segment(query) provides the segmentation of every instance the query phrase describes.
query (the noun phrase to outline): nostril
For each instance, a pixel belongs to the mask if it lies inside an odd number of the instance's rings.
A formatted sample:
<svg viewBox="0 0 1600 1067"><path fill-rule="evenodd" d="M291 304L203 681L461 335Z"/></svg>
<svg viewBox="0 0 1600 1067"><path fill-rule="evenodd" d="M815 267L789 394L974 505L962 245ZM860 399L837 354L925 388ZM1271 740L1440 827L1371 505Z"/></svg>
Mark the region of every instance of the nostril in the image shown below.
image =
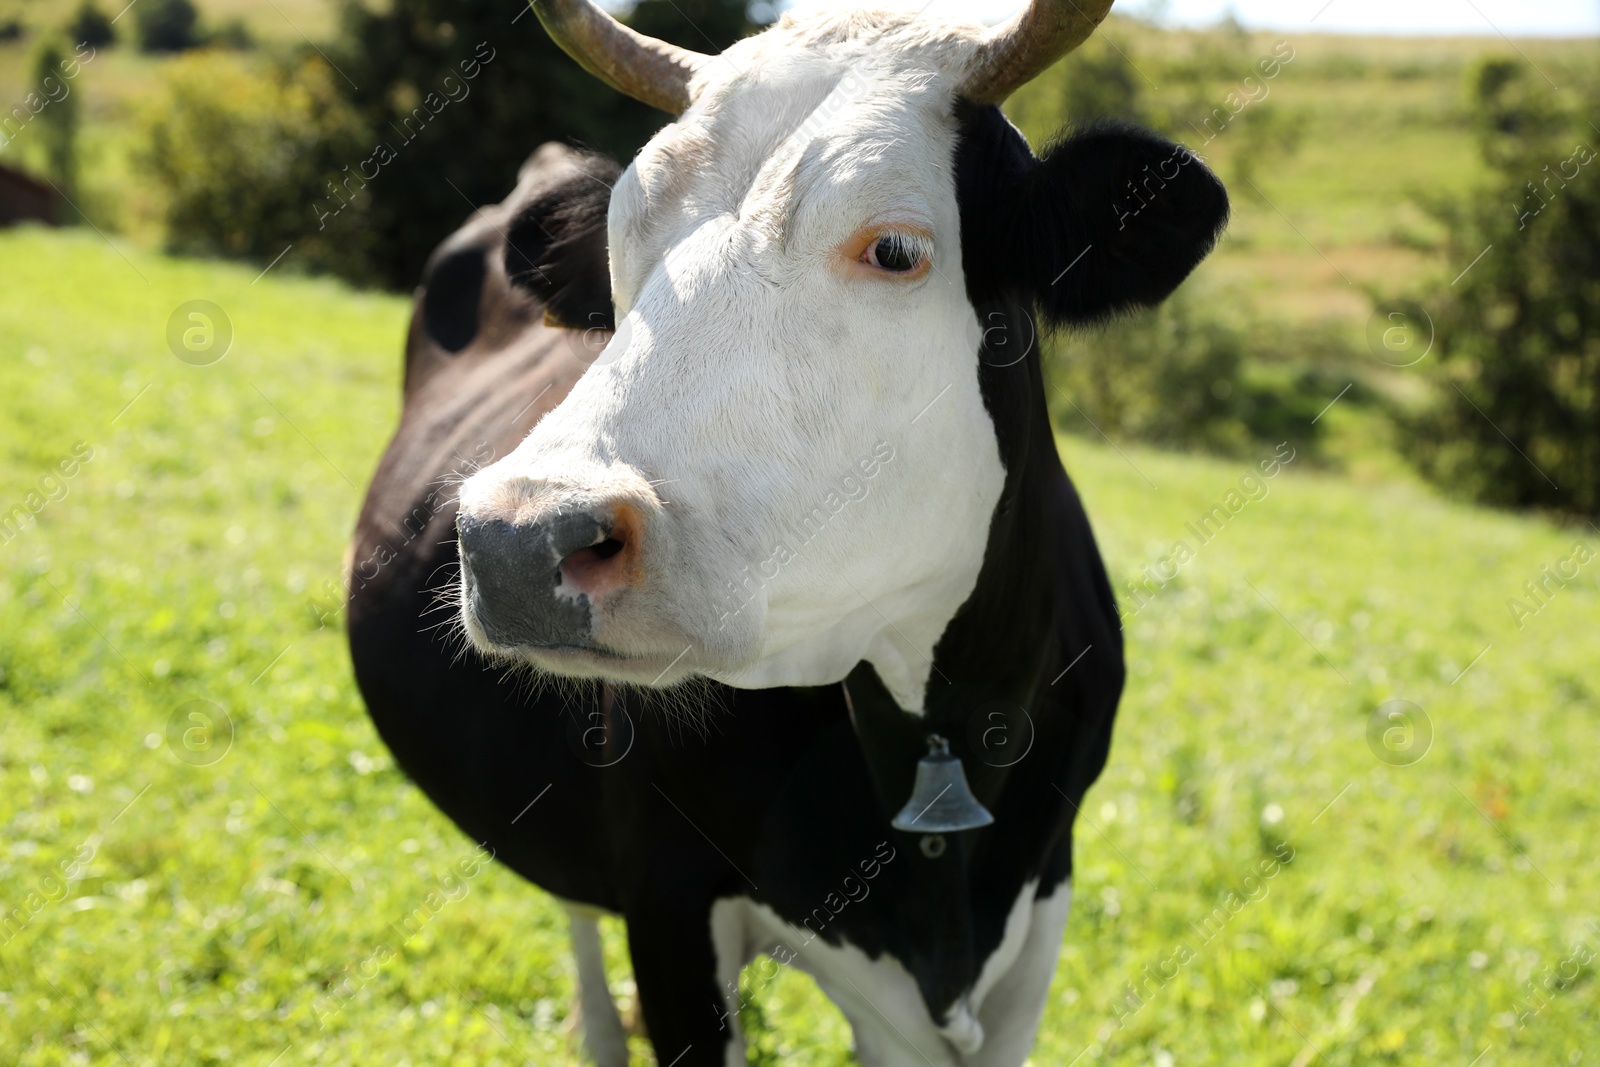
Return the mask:
<svg viewBox="0 0 1600 1067"><path fill-rule="evenodd" d="M608 559L620 553L625 547L625 543L613 537L608 537L588 550L600 559Z"/></svg>
<svg viewBox="0 0 1600 1067"><path fill-rule="evenodd" d="M626 578L621 572L626 568L622 555L627 547L627 543L615 537L608 537L595 544L575 551L561 561L560 572L562 583L595 597L619 584Z"/></svg>

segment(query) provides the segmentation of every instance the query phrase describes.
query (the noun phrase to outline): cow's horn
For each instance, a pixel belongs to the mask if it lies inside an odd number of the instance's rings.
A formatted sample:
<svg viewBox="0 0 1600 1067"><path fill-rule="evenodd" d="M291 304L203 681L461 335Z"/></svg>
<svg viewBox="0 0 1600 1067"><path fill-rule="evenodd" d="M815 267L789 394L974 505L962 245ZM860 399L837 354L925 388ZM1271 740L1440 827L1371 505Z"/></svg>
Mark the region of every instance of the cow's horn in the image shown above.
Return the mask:
<svg viewBox="0 0 1600 1067"><path fill-rule="evenodd" d="M589 0L534 0L532 7L552 39L585 69L620 92L674 115L681 114L690 104L688 83L695 70L711 57L639 34L618 22Z"/></svg>
<svg viewBox="0 0 1600 1067"><path fill-rule="evenodd" d="M962 89L962 96L977 103L999 104L1057 60L1083 43L1106 17L1114 0L1030 0L1028 6L1009 21L993 29L981 43Z"/></svg>

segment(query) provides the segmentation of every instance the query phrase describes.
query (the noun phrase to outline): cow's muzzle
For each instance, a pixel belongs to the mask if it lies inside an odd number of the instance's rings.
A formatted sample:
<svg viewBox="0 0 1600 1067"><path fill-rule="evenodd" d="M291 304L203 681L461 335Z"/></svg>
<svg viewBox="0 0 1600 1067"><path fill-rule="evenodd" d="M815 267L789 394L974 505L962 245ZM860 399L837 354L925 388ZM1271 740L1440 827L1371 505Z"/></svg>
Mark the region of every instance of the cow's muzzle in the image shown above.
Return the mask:
<svg viewBox="0 0 1600 1067"><path fill-rule="evenodd" d="M530 515L525 507L481 514L459 513L457 523L461 563L462 606L470 634L474 627L495 651L594 651L600 638L600 608L640 585L646 524L642 509L626 499L605 502L536 510Z"/></svg>

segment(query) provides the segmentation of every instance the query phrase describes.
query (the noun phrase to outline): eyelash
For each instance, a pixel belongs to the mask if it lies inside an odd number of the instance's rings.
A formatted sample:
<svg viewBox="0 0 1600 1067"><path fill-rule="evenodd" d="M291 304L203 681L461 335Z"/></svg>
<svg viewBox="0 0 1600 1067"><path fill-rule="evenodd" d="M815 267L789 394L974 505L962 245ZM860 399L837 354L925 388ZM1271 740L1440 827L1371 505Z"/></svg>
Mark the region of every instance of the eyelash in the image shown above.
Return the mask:
<svg viewBox="0 0 1600 1067"><path fill-rule="evenodd" d="M900 275L914 274L931 261L932 241L922 235L902 232L887 232L874 237L862 252L860 262L889 274ZM888 245L903 256L910 258L911 263L909 267L898 268L885 265L876 252L880 245Z"/></svg>

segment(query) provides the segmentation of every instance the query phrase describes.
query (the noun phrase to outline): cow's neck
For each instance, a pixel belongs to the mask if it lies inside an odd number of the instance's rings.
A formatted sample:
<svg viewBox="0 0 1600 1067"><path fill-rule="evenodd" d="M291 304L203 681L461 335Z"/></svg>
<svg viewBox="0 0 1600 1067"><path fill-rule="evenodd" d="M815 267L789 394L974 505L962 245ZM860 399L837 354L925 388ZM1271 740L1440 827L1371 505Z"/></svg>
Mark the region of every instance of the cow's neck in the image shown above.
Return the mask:
<svg viewBox="0 0 1600 1067"><path fill-rule="evenodd" d="M1004 804L1009 778L1045 767L1059 732L1049 721L1051 702L1041 699L1060 658L1054 623L1055 577L1053 491L1062 474L1046 412L1037 358L1012 362L997 351L985 351L980 373L985 402L993 418L1008 473L991 524L984 562L974 591L937 642L922 714L899 708L870 665L862 662L844 682L852 720L885 822L907 802L929 733L943 735L963 762L974 793L998 818L991 828L924 840L909 834L894 835L906 856L897 904L906 916L921 916L915 936L900 947L930 1009L942 1017L972 986L1017 894L1037 874L1017 868L1013 860L1027 853L1036 863L1048 852L1050 798ZM1021 308L1013 304L1006 312L1008 328L1030 329ZM976 884L986 874L995 885Z"/></svg>
<svg viewBox="0 0 1600 1067"><path fill-rule="evenodd" d="M1053 480L1062 476L1045 405L1037 358L1016 360L997 348L981 354L980 380L1006 465L1006 481L991 524L985 560L973 593L953 618L935 647L922 714L907 712L896 703L868 663L859 664L845 683L856 728L883 805L892 814L909 796L918 758L926 752L928 734L938 733L950 741L952 751L963 758L976 793L987 802L1003 788L1007 761L999 734L983 734L1000 724L1020 735L1031 728L1025 718L1043 713L1038 698L1059 653L1053 631L1055 534L1050 504ZM1012 304L995 313L993 304L979 312L1003 314L1011 341L1031 335L1031 322L1019 305Z"/></svg>

